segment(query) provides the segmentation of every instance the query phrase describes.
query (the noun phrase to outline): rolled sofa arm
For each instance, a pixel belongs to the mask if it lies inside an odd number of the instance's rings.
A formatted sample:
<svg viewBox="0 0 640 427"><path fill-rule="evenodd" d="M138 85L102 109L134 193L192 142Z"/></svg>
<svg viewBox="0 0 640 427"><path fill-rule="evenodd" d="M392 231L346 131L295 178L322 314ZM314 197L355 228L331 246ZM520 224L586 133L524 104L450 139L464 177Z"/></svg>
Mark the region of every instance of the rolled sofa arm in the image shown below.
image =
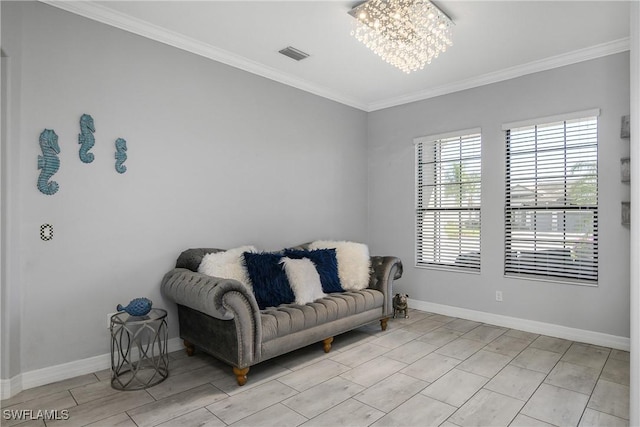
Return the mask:
<svg viewBox="0 0 640 427"><path fill-rule="evenodd" d="M238 367L247 367L260 358L262 337L262 330L260 312L254 295L246 286L236 280L219 278L206 275L183 268L175 268L164 276L161 286L161 290L164 295L178 304L187 307L223 321L232 321L235 326L235 346L230 348L231 353L226 355L228 361ZM205 344L195 342L192 344L201 345ZM211 340L217 340L212 335Z"/></svg>
<svg viewBox="0 0 640 427"><path fill-rule="evenodd" d="M384 310L384 315L390 315L393 313L392 298L393 300L392 289L393 281L402 277L403 271L403 265L399 258L391 256L371 256L371 270L369 288L377 289L385 295Z"/></svg>
<svg viewBox="0 0 640 427"><path fill-rule="evenodd" d="M199 273L183 268L174 268L165 275L161 284L161 290L164 295L179 305L186 306L221 320L231 320L241 311L248 311L251 317L255 317L259 320L259 309L254 295L241 283L235 280L219 278ZM228 299L233 295L243 300L243 304L235 304Z"/></svg>

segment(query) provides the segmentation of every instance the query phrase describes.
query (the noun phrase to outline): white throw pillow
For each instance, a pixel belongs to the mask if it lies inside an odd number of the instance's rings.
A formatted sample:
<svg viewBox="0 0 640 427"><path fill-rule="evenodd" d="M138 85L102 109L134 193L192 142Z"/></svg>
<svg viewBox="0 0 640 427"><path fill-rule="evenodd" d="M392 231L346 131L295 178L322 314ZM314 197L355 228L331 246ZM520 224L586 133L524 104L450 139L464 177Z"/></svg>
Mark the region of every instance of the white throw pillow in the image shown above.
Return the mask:
<svg viewBox="0 0 640 427"><path fill-rule="evenodd" d="M338 275L343 289L348 290L359 290L367 288L369 284L370 268L370 257L367 245L360 243L345 241L324 241L321 240L312 242L309 246L309 249L325 249L334 248L336 251L336 255L338 266Z"/></svg>
<svg viewBox="0 0 640 427"><path fill-rule="evenodd" d="M293 291L295 298L295 303L301 305L315 301L326 296L322 289L320 278L315 266L309 258L293 259L284 256L280 261L284 268L290 286Z"/></svg>
<svg viewBox="0 0 640 427"><path fill-rule="evenodd" d="M251 282L242 256L244 252L257 252L256 247L248 245L228 250L222 252L210 253L204 256L198 269L200 273L221 278L232 279L239 281L251 289Z"/></svg>

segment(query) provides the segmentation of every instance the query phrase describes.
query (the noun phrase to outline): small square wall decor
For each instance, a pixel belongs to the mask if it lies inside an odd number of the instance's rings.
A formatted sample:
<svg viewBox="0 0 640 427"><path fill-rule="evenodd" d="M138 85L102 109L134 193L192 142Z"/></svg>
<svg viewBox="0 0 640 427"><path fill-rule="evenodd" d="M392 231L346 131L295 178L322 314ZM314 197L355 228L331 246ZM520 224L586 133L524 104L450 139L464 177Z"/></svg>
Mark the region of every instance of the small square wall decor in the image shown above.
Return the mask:
<svg viewBox="0 0 640 427"><path fill-rule="evenodd" d="M621 224L624 225L629 226L630 224L630 219L631 211L630 213L631 206L630 202L621 202Z"/></svg>
<svg viewBox="0 0 640 427"><path fill-rule="evenodd" d="M630 181L630 158L623 158L620 160L621 164L621 182L625 183L629 183Z"/></svg>
<svg viewBox="0 0 640 427"><path fill-rule="evenodd" d="M623 138L630 138L630 115L626 115L621 117L621 130L620 137Z"/></svg>

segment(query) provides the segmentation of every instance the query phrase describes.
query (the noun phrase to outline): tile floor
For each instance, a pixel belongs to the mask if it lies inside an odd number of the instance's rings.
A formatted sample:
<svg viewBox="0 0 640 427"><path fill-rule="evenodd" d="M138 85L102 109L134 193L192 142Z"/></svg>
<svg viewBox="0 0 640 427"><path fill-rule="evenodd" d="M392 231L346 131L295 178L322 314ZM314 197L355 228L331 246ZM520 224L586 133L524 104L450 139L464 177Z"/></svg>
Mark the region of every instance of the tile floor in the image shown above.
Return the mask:
<svg viewBox="0 0 640 427"><path fill-rule="evenodd" d="M47 426L352 426L624 426L629 425L629 353L415 310L411 310L409 319L393 319L384 333L375 323L335 338L332 351L326 355L318 344L252 367L247 385L238 387L229 367L202 353L190 358L181 351L170 354L170 378L148 390L121 392L110 388L109 369L28 390L1 402L3 409L69 409L69 419L65 421L46 421ZM44 426L44 420L22 422L21 427ZM18 421L2 419L2 426L18 425Z"/></svg>

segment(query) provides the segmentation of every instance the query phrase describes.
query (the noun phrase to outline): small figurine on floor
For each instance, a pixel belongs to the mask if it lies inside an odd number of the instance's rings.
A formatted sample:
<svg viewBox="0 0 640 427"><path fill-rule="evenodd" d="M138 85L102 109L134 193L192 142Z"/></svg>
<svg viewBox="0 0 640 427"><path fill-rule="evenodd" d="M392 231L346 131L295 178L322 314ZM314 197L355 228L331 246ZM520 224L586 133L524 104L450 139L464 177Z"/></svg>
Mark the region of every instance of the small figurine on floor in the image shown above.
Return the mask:
<svg viewBox="0 0 640 427"><path fill-rule="evenodd" d="M393 298L393 318L397 318L395 316L402 312L404 313L404 318L408 318L408 294L403 294L397 293Z"/></svg>

